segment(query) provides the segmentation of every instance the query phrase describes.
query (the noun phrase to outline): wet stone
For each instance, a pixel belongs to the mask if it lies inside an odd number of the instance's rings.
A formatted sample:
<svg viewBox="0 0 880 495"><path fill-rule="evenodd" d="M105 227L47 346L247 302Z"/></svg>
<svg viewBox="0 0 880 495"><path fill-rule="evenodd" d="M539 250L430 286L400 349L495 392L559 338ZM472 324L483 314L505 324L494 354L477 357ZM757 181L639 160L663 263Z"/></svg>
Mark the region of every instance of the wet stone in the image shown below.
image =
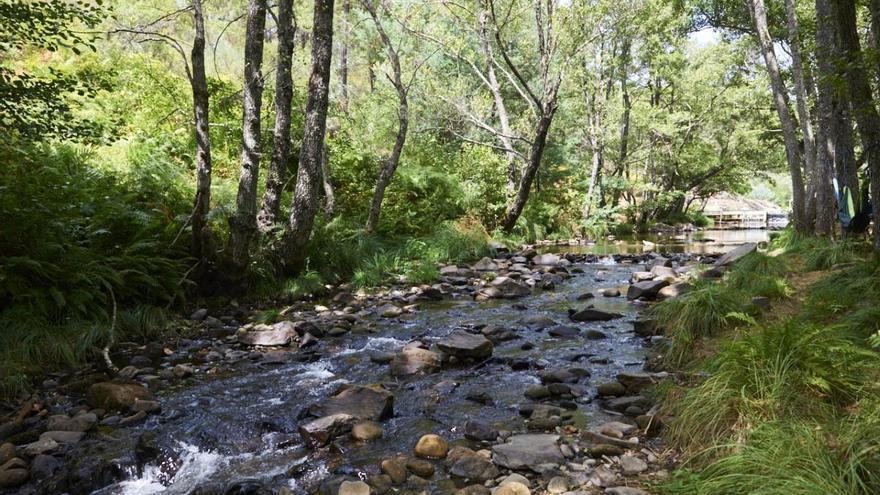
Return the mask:
<svg viewBox="0 0 880 495"><path fill-rule="evenodd" d="M373 421L364 421L356 424L352 427L351 435L354 440L361 441L370 441L383 437L383 432L381 426L377 423Z"/></svg>
<svg viewBox="0 0 880 495"><path fill-rule="evenodd" d="M447 456L449 447L447 441L438 435L432 434L421 436L414 449L416 456L426 458L443 458Z"/></svg>
<svg viewBox="0 0 880 495"><path fill-rule="evenodd" d="M430 478L434 475L435 469L433 464L429 461L415 458L411 458L406 463L407 470L414 474L423 478Z"/></svg>

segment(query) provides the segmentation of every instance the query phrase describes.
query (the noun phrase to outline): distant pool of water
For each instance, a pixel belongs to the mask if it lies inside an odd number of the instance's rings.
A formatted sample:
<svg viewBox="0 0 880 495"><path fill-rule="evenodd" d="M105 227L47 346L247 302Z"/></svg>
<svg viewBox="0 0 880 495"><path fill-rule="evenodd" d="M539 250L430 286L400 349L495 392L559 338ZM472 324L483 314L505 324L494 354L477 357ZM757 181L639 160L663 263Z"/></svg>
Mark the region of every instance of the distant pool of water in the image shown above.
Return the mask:
<svg viewBox="0 0 880 495"><path fill-rule="evenodd" d="M539 250L545 251L583 253L602 255L619 254L636 254L649 252L711 254L724 253L741 244L752 242L757 243L768 242L771 230L763 229L748 229L744 230L707 230L692 232L672 234L637 234L625 236L617 236L614 240L602 239L591 244L539 246Z"/></svg>

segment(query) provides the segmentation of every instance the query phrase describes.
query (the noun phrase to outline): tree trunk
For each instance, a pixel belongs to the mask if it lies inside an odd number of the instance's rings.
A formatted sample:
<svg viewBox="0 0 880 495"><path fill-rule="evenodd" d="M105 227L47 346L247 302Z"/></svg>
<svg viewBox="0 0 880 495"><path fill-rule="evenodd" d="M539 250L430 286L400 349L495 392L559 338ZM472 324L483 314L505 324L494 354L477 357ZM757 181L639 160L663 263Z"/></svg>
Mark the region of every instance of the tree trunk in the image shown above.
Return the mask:
<svg viewBox="0 0 880 495"><path fill-rule="evenodd" d="M240 173L236 204L236 211L230 222L229 258L232 278L239 278L245 273L249 259L250 244L257 230L256 215L257 203L256 198L261 152L260 119L263 85L263 77L261 72L265 32L266 0L249 0L245 46L245 66L244 70L242 147Z"/></svg>
<svg viewBox="0 0 880 495"><path fill-rule="evenodd" d="M321 176L325 199L324 217L328 222L335 215L335 194L332 183L329 165L329 150L325 144L321 159Z"/></svg>
<svg viewBox="0 0 880 495"><path fill-rule="evenodd" d="M195 35L191 53L192 73L191 84L195 125L196 149L196 174L197 178L196 193L192 218L192 231L191 250L194 258L201 260L210 255L206 249L210 235L205 219L210 207L210 196L212 165L211 156L209 126L209 97L206 76L204 52L205 48L205 32L204 19L201 0L192 0L195 29Z"/></svg>
<svg viewBox="0 0 880 495"><path fill-rule="evenodd" d="M871 35L871 47L874 51L875 55L880 52L880 0L870 0L869 4ZM874 67L875 73L878 83L880 83L880 64L876 64L876 67Z"/></svg>
<svg viewBox="0 0 880 495"><path fill-rule="evenodd" d="M507 193L508 199L512 198L516 191L516 186L518 178L517 157L513 147L512 137L512 130L510 124L509 116L494 67L496 62L489 39L489 35L486 28L486 23L488 19L488 12L484 10L480 12L478 29L480 48L486 64L488 85L494 100L495 108L497 112L502 134L497 137L504 149L507 162Z"/></svg>
<svg viewBox="0 0 880 495"><path fill-rule="evenodd" d="M343 36L340 57L340 84L341 104L343 112L347 114L349 105L349 88L348 84L349 70L349 59L348 54L351 41L351 27L350 22L351 0L343 0L342 7L342 14Z"/></svg>
<svg viewBox="0 0 880 495"><path fill-rule="evenodd" d="M329 93L329 82L331 69L334 0L316 0L314 7L311 59L311 72L309 80L303 139L300 151L296 186L287 229L282 240L281 253L285 270L290 273L295 273L301 270L307 256L307 249L317 209L319 172L323 151Z"/></svg>
<svg viewBox="0 0 880 495"><path fill-rule="evenodd" d="M808 230L815 231L815 224L817 209L817 193L820 177L816 169L817 158L815 141L813 133L808 96L805 84L804 67L801 51L801 44L794 0L785 0L787 24L792 61L792 71L795 89L797 114L800 122L803 144L805 169L809 186L808 190L809 194L805 208L804 225Z"/></svg>
<svg viewBox="0 0 880 495"><path fill-rule="evenodd" d="M387 54L392 65L393 77L392 81L398 96L398 130L394 146L389 157L380 169L376 185L369 209L367 222L365 228L368 233L376 232L385 191L393 176L398 166L406 139L409 121L407 90L402 80L402 72L398 55L390 39L382 26L376 10L372 4L372 0L364 0L363 3L372 18L381 38Z"/></svg>
<svg viewBox="0 0 880 495"><path fill-rule="evenodd" d="M280 207L282 191L286 177L286 171L290 156L291 105L293 94L292 71L292 56L294 47L293 0L280 0L278 7L278 59L276 71L275 120L271 161L267 174L265 191L262 200L262 206L257 218L258 228L265 233L276 224Z"/></svg>
<svg viewBox="0 0 880 495"><path fill-rule="evenodd" d="M837 0L838 11L837 16L842 50L846 60L846 76L850 102L868 164L870 175L871 200L874 205L880 205L880 117L875 106L867 72L864 67L857 26L855 0ZM875 252L880 252L880 230L875 222L874 235L874 244Z"/></svg>
<svg viewBox="0 0 880 495"><path fill-rule="evenodd" d="M798 231L804 232L808 229L804 221L804 182L801 167L801 157L795 124L791 115L788 103L787 92L780 71L777 59L774 51L773 42L768 29L764 0L750 0L750 11L767 69L770 80L775 103L783 134L792 185L792 208L795 227Z"/></svg>
<svg viewBox="0 0 880 495"><path fill-rule="evenodd" d="M835 61L837 57L837 32L830 0L816 0L815 4L817 18L816 55L818 69L817 126L816 140L817 154L815 173L811 180L814 186L816 210L815 217L815 234L820 235L832 235L835 230L835 205L831 182L835 162L838 154L843 152L840 141L838 125L842 125L837 115L840 110L838 92L833 81L836 77Z"/></svg>
<svg viewBox="0 0 880 495"><path fill-rule="evenodd" d="M620 126L620 131L619 136L620 144L616 174L618 177L622 177L627 168L629 136L630 132L630 126L631 102L628 90L628 68L631 46L629 40L624 40L621 52L620 73L620 86L623 110ZM615 188L611 205L615 206L619 203L621 192L620 188Z"/></svg>
<svg viewBox="0 0 880 495"><path fill-rule="evenodd" d="M502 225L503 230L508 233L512 232L521 213L524 208L529 196L532 183L539 168L545 147L549 131L556 108L555 90L545 106L535 129L532 145L530 149L529 158L520 181L516 197L507 210Z"/></svg>

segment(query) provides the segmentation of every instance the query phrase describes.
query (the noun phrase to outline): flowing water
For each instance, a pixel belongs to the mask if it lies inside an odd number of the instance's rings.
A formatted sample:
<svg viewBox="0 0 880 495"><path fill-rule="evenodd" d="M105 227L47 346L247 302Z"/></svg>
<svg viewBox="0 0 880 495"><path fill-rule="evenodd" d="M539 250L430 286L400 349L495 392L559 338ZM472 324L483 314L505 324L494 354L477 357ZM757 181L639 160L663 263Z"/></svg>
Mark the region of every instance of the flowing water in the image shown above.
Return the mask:
<svg viewBox="0 0 880 495"><path fill-rule="evenodd" d="M517 406L528 401L522 394L528 386L539 383L538 369L587 368L593 376L586 382L591 392L579 399L573 420L578 427L595 426L613 418L590 400L596 384L612 380L620 371L641 369L646 352L643 341L632 333L639 307L621 298L596 298L586 302L576 301L577 295L600 288L625 285L639 265L617 264L608 256L598 263L575 265L583 270L550 291L542 291L518 301L474 302L468 297L421 304L417 312L394 319L368 318L377 321L369 333L324 337L315 351L294 353L295 362L268 364L246 357L222 373L198 375L184 385L159 391L163 411L135 427L117 429L106 435L100 448L84 445L75 455L108 458L126 481L113 483L94 493L134 495L156 493L189 494L197 487L211 487L211 493L257 493L285 486L295 493L312 493L323 479L338 473L359 476L378 471L378 462L397 453L410 453L416 440L424 433L438 433L451 440L463 438L462 427L468 419L477 418L513 432L526 430ZM335 447L313 450L303 445L296 429L310 404L324 400L345 383L362 384L384 383L394 394L394 417L382 423L384 437L364 445L343 440ZM519 338L495 345L493 359L475 366L447 368L426 376L392 379L386 366L371 362L370 353L397 351L414 338L430 344L458 329L490 323L515 330ZM581 328L580 337L554 339L545 332L526 329L521 320L526 316L545 315L560 323ZM567 319L567 310L590 303L601 309L624 314L623 318L608 322L574 323ZM591 341L583 336L586 329L601 329L609 338ZM489 395L491 403L474 402L468 396ZM514 370L511 361L529 362L528 369ZM146 464L137 460L141 452L154 450ZM723 245L716 252L731 248Z"/></svg>

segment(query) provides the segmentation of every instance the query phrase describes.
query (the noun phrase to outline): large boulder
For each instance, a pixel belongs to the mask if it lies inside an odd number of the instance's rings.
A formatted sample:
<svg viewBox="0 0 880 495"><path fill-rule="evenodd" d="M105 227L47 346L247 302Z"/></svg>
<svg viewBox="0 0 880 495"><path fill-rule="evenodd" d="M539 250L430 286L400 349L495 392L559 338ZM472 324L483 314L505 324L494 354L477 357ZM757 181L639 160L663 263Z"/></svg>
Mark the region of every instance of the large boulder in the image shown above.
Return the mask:
<svg viewBox="0 0 880 495"><path fill-rule="evenodd" d="M295 325L289 321L283 321L270 326L262 324L255 325L252 329L238 334L238 342L248 345L259 346L288 346L299 337L298 336Z"/></svg>
<svg viewBox="0 0 880 495"><path fill-rule="evenodd" d="M558 445L559 436L550 434L524 434L510 437L507 443L496 445L492 450L495 463L511 470L530 469L536 470L537 466L544 464L562 464L565 459Z"/></svg>
<svg viewBox="0 0 880 495"><path fill-rule="evenodd" d="M606 321L614 319L621 318L623 315L617 313L609 312L597 309L591 306L585 308L580 310L569 310L569 318L574 321L581 322L602 321Z"/></svg>
<svg viewBox="0 0 880 495"><path fill-rule="evenodd" d="M477 271L497 271L499 268L498 264L494 262L491 258L484 257L472 266L472 270Z"/></svg>
<svg viewBox="0 0 880 495"><path fill-rule="evenodd" d="M654 299L660 290L669 285L669 282L662 280L651 280L636 283L629 286L627 293L627 297L629 300L633 300L641 298Z"/></svg>
<svg viewBox="0 0 880 495"><path fill-rule="evenodd" d="M115 411L131 409L137 401L152 401L154 398L152 393L144 387L138 384L134 383L101 382L92 385L89 390L88 395L88 402L91 407Z"/></svg>
<svg viewBox="0 0 880 495"><path fill-rule="evenodd" d="M456 357L463 358L483 359L492 356L493 346L492 342L482 335L471 334L461 330L456 330L442 340L437 343L437 347L445 353Z"/></svg>
<svg viewBox="0 0 880 495"><path fill-rule="evenodd" d="M740 259L757 250L757 243L747 243L742 245L741 245L726 253L716 260L715 266L726 266L736 262Z"/></svg>
<svg viewBox="0 0 880 495"><path fill-rule="evenodd" d="M454 476L481 483L499 476L499 471L490 460L478 454L473 455L463 455L452 464L449 471Z"/></svg>
<svg viewBox="0 0 880 495"><path fill-rule="evenodd" d="M311 416L322 417L338 414L346 414L358 419L378 421L390 417L393 413L393 406L394 396L388 391L380 387L352 385L342 390L322 403L313 405L309 410Z"/></svg>
<svg viewBox="0 0 880 495"><path fill-rule="evenodd" d="M416 347L406 347L399 353L395 355L391 362L391 372L393 376L405 376L417 374L429 374L439 369L441 365L441 358L439 354L429 350Z"/></svg>

